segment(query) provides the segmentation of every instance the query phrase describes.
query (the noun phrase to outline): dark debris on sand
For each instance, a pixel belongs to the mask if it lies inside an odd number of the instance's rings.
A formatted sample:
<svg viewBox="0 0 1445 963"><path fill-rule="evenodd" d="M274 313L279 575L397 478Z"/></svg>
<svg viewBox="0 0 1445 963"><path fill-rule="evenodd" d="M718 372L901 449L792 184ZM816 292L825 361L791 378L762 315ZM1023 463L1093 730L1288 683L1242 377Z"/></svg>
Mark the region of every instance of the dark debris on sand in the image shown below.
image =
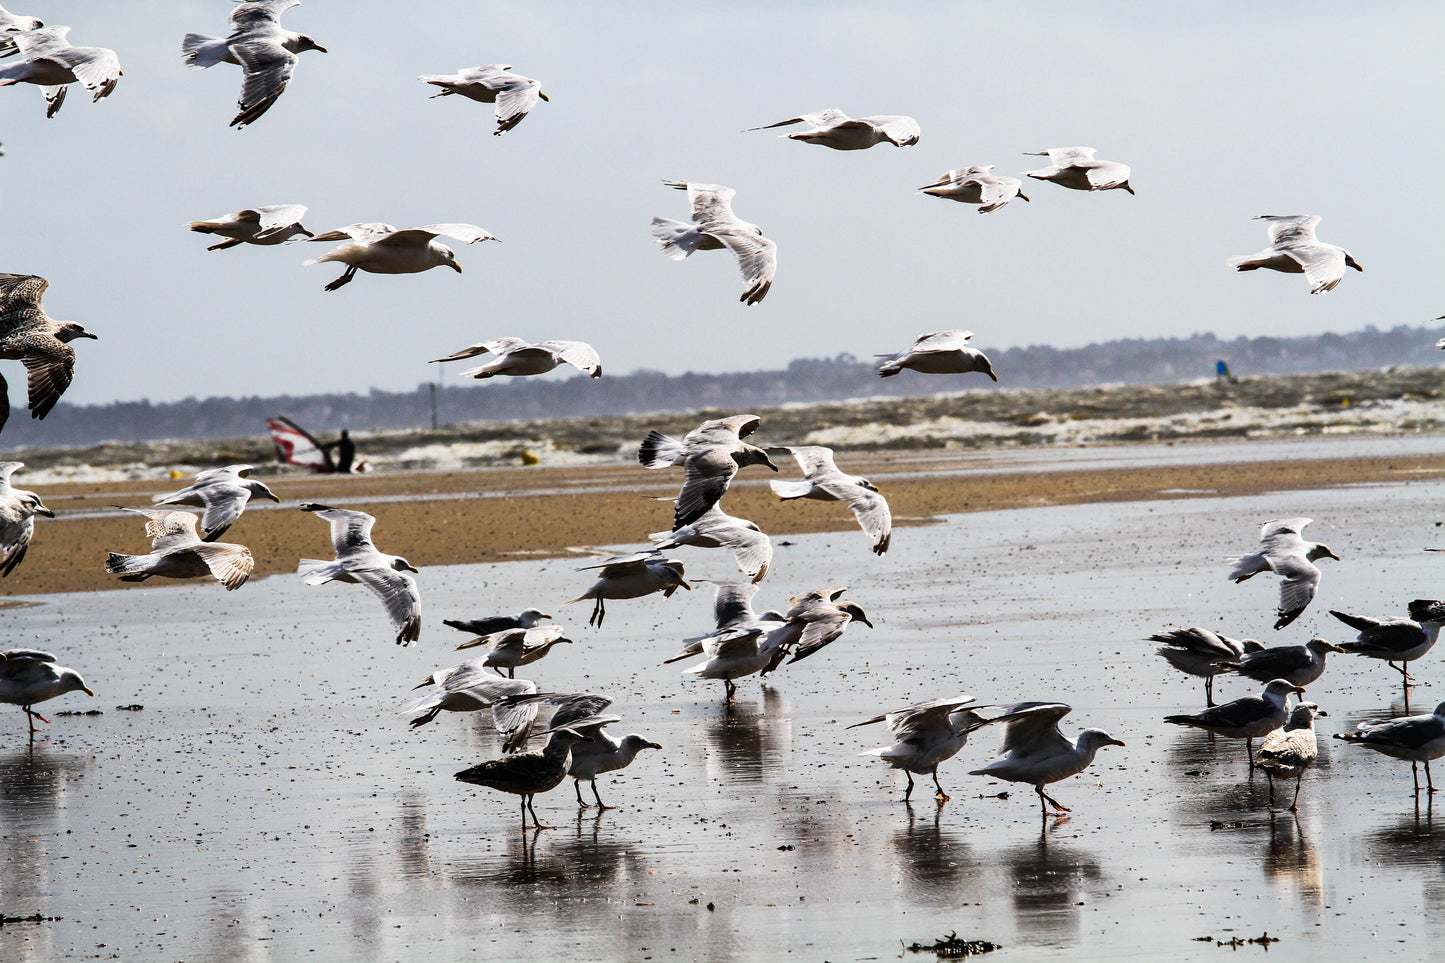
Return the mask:
<svg viewBox="0 0 1445 963"><path fill-rule="evenodd" d="M918 942L905 946L906 951L915 953L932 952L940 959L962 958L987 953L1001 948L1001 946L984 940L964 940L958 938L956 932L951 932L946 936L936 940L931 944L923 944Z"/></svg>

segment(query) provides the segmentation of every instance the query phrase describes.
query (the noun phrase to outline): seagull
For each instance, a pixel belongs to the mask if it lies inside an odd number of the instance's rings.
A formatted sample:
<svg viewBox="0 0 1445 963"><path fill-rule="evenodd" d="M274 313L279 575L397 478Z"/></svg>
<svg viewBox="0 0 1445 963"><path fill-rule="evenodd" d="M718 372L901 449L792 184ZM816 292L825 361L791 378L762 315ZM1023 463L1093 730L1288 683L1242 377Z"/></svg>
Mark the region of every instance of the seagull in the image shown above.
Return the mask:
<svg viewBox="0 0 1445 963"><path fill-rule="evenodd" d="M980 205L978 213L985 215L1004 206L1016 196L1027 203L1030 199L1020 191L1022 182L1018 178L992 175L995 165L977 165L966 168L946 171L932 184L918 189L920 193L970 204Z"/></svg>
<svg viewBox="0 0 1445 963"><path fill-rule="evenodd" d="M1229 560L1235 567L1228 577L1238 584L1262 572L1273 572L1282 576L1278 617L1274 629L1279 630L1293 622L1304 610L1316 595L1321 573L1311 562L1321 558L1340 559L1326 545L1303 541L1301 530L1312 522L1308 517L1268 521L1261 527L1260 538L1262 550Z"/></svg>
<svg viewBox="0 0 1445 963"><path fill-rule="evenodd" d="M187 32L182 43L183 62L190 70L201 70L222 62L237 64L244 70L243 84L238 103L239 112L229 125L241 129L258 119L272 106L285 90L293 74L299 53L309 50L327 53L326 49L308 35L282 29L278 18L285 11L299 4L301 0L246 0L237 4L230 15L231 32L225 39Z"/></svg>
<svg viewBox="0 0 1445 963"><path fill-rule="evenodd" d="M116 53L108 48L73 46L65 39L71 28L67 26L40 27L11 35L9 39L23 59L19 63L0 69L0 87L23 82L39 85L47 104L46 118L53 118L64 102L69 84L79 82L94 93L93 102L97 102L114 91L122 72Z"/></svg>
<svg viewBox="0 0 1445 963"><path fill-rule="evenodd" d="M836 467L832 449L820 446L782 446L796 458L804 474L802 481L770 481L772 491L785 501L802 498L829 501L837 500L846 502L857 518L859 525L872 541L872 551L880 556L887 552L891 537L891 515L887 502L871 482L861 477L845 474Z"/></svg>
<svg viewBox="0 0 1445 963"><path fill-rule="evenodd" d="M371 541L371 531L376 519L367 513L336 508L309 502L300 504L300 508L330 522L332 539L337 557L332 561L302 558L297 571L306 585L321 585L333 580L364 584L381 599L397 633L395 643L403 645L414 643L419 639L421 624L421 601L414 574L419 571L403 557L382 554Z"/></svg>
<svg viewBox="0 0 1445 963"><path fill-rule="evenodd" d="M536 793L548 791L556 787L566 775L573 745L589 741L587 737L573 730L562 728L553 731L544 749L537 751L518 753L482 763L456 773L455 778L460 781L521 795L523 828L525 832L527 812L531 811L534 829L552 828L541 825L531 804Z"/></svg>
<svg viewBox="0 0 1445 963"><path fill-rule="evenodd" d="M780 646L795 644L800 634L788 627L782 612L770 611L759 616L753 611L751 600L758 590L756 583L722 582L716 586L714 604L715 631L687 641L680 653L662 662L667 664L700 654L706 654L706 660L682 670L684 674L706 679L722 679L725 683L725 697L729 704L735 702L735 679L760 672L771 664Z"/></svg>
<svg viewBox="0 0 1445 963"><path fill-rule="evenodd" d="M677 530L698 520L721 499L739 468L751 465L764 465L777 473L777 468L765 450L742 441L759 427L762 419L752 414L741 414L706 422L687 434L680 442L658 431L649 431L638 451L638 462L648 469L661 469L678 465L684 465L684 483L675 504L673 529Z"/></svg>
<svg viewBox="0 0 1445 963"><path fill-rule="evenodd" d="M222 535L239 519L251 497L265 498L277 503L281 500L262 482L247 478L255 468L250 465L233 465L227 467L202 471L195 476L195 483L182 490L166 495L153 495L152 503L168 505L184 505L204 508L205 512L201 524L202 540L210 542Z"/></svg>
<svg viewBox="0 0 1445 963"><path fill-rule="evenodd" d="M1048 156L1052 166L1038 170L1025 172L1026 176L1055 183L1071 189L1089 191L1122 189L1133 195L1136 191L1129 185L1130 167L1121 163L1097 160L1093 157L1097 150L1087 147L1067 147L1025 153L1029 156Z"/></svg>
<svg viewBox="0 0 1445 963"><path fill-rule="evenodd" d="M457 651L485 645L490 649L489 654L483 658L482 664L495 670L501 676L503 667L508 678L514 678L515 667L528 665L541 659L549 653L553 645L560 643L572 643L573 640L563 637L563 627L558 625L546 625L528 629L519 628L504 630L467 641L457 646Z"/></svg>
<svg viewBox="0 0 1445 963"><path fill-rule="evenodd" d="M726 514L718 505L714 505L692 522L668 532L653 533L648 536L657 551L666 551L683 545L704 548L726 548L733 553L739 569L756 583L764 578L771 562L773 550L768 536L753 522Z"/></svg>
<svg viewBox="0 0 1445 963"><path fill-rule="evenodd" d="M1322 217L1315 215L1294 215L1290 216L1260 215L1254 218L1268 221L1269 247L1253 255L1232 257L1226 263L1240 272L1265 268L1285 273L1303 273L1312 287L1311 294L1318 294L1332 290L1342 280L1346 266L1362 272L1364 268L1343 248L1317 241L1315 227Z"/></svg>
<svg viewBox="0 0 1445 963"><path fill-rule="evenodd" d="M791 598L789 610L784 615L785 623L794 630L785 650L792 652L788 664L802 660L838 639L851 621L859 621L871 628L875 628L860 605L851 601L840 600L847 587L833 586ZM784 650L780 649L762 674L770 672L780 663Z"/></svg>
<svg viewBox="0 0 1445 963"><path fill-rule="evenodd" d="M71 691L83 691L92 698L95 694L76 670L58 665L55 656L49 653L30 649L14 649L0 652L0 702L19 705L26 714L32 740L35 732L35 719L48 724L49 720L30 708L36 703L51 699Z"/></svg>
<svg viewBox="0 0 1445 963"><path fill-rule="evenodd" d="M904 771L908 782L903 801L908 802L914 787L913 774L931 774L936 787L936 798L940 804L950 799L938 781L937 770L939 764L954 756L965 744L969 733L988 722L964 707L976 700L966 696L930 700L896 710L847 726L853 728L885 721L897 741L892 745L875 747L860 755L880 757L892 767Z"/></svg>
<svg viewBox="0 0 1445 963"><path fill-rule="evenodd" d="M1386 660L1389 665L1401 673L1407 712L1410 675L1406 664L1423 656L1432 648L1445 621L1445 604L1434 600L1413 600L1409 606L1410 618L1391 618L1379 619L1350 615L1332 609L1330 614L1359 632L1357 640L1341 644L1341 651Z"/></svg>
<svg viewBox="0 0 1445 963"><path fill-rule="evenodd" d="M1283 725L1289 712L1287 701L1289 693L1304 693L1304 688L1282 679L1269 681L1260 696L1247 696L1197 713L1165 716L1164 722L1198 728L1226 737L1245 739L1251 772L1255 765L1252 744L1253 738L1263 737Z"/></svg>
<svg viewBox="0 0 1445 963"><path fill-rule="evenodd" d="M536 682L501 678L485 670L485 657L479 657L432 672L414 688L436 687L425 695L403 707L399 712L403 714L423 713L410 721L411 728L416 728L431 722L441 711L474 712L490 707L494 726L503 740L503 751L510 753L521 749L530 734L537 710L535 704L515 704L510 700L537 693Z"/></svg>
<svg viewBox="0 0 1445 963"><path fill-rule="evenodd" d="M23 462L0 462L0 577L7 576L24 558L34 530L34 516L39 515L54 519L54 513L44 505L36 493L15 488L11 484L10 479L14 472L24 467Z"/></svg>
<svg viewBox="0 0 1445 963"><path fill-rule="evenodd" d="M622 769L630 765L643 748L662 749L660 745L634 732L618 740L603 731L606 726L620 720L621 716L600 714L613 703L611 698L591 693L539 693L506 700L509 704L520 706L531 705L534 712L546 706L553 709L548 732L571 730L585 736L590 741L574 744L566 773L574 778L574 788L579 806L588 808L580 792L580 782L585 779L591 782L598 810L611 808L602 803L596 784L596 775Z"/></svg>
<svg viewBox="0 0 1445 963"><path fill-rule="evenodd" d="M53 320L44 310L40 302L50 282L38 276L0 273L0 359L22 360L28 372L28 402L32 418L42 419L48 414L71 383L74 371L75 352L67 343L78 338L98 339L77 322ZM6 381L0 376L0 429L8 418L9 408Z"/></svg>
<svg viewBox="0 0 1445 963"><path fill-rule="evenodd" d="M0 6L0 58L12 56L18 52L18 48L15 42L15 35L43 27L44 23L39 18L12 14Z"/></svg>
<svg viewBox="0 0 1445 963"><path fill-rule="evenodd" d="M1226 670L1225 665L1241 658L1247 653L1263 651L1264 646L1252 639L1238 640L1219 635L1201 627L1191 627L1150 636L1149 641L1162 643L1156 652L1178 670L1205 679L1206 707L1215 707L1212 692L1213 677Z"/></svg>
<svg viewBox="0 0 1445 963"><path fill-rule="evenodd" d="M590 344L578 341L550 340L533 344L514 337L505 337L497 340L477 343L444 357L433 359L432 363L453 361L491 353L497 356L492 362L460 372L461 376L485 379L500 375L509 376L527 376L547 373L564 363L583 371L591 378L600 378L602 373L600 357Z"/></svg>
<svg viewBox="0 0 1445 963"><path fill-rule="evenodd" d="M1390 757L1411 761L1415 794L1419 794L1418 765L1423 761L1427 778L1427 791L1432 794L1436 792L1430 772L1429 761L1445 755L1445 703L1440 703L1432 713L1372 722L1361 722L1354 733L1336 733L1334 737L1352 743L1363 745Z"/></svg>
<svg viewBox="0 0 1445 963"><path fill-rule="evenodd" d="M687 191L692 207L693 226L667 218L657 217L652 218L652 232L664 255L673 260L683 260L696 250L714 250L726 248L735 256L746 288L739 299L749 305L758 303L767 295L776 273L776 244L764 236L760 227L736 218L730 203L736 192L731 188L709 184L664 181L665 186Z"/></svg>
<svg viewBox="0 0 1445 963"><path fill-rule="evenodd" d="M382 274L419 273L445 264L461 274L462 269L451 249L434 239L439 236L448 236L469 244L498 239L475 225L456 223L435 224L402 231L388 224L374 222L353 224L311 237L311 242L347 241L325 255L303 262L304 266L327 262L338 262L348 265L343 275L326 285L324 290L334 291L351 281L357 270Z"/></svg>
<svg viewBox="0 0 1445 963"><path fill-rule="evenodd" d="M124 508L116 506L120 510L140 514L147 518L146 535L153 540L151 553L144 555L109 553L105 568L107 573L121 575L121 580L139 582L154 576L180 579L213 576L230 591L240 588L246 582L254 567L254 560L249 549L239 544L202 541L197 532L198 515L188 511L151 508Z"/></svg>
<svg viewBox="0 0 1445 963"><path fill-rule="evenodd" d="M494 103L498 127L493 133L498 136L518 125L537 104L538 100L549 101L548 96L540 90L540 81L510 73L511 65L496 64L469 68L460 68L455 75L421 75L418 79L442 89L431 99L457 94L482 103Z"/></svg>
<svg viewBox="0 0 1445 963"><path fill-rule="evenodd" d="M577 571L602 570L597 582L582 595L564 604L569 605L589 599L595 600L595 606L589 620L589 626L601 627L605 614L605 599L630 599L660 592L668 599L679 586L690 591L691 587L684 579L683 563L654 551L610 558L596 565L586 566Z"/></svg>
<svg viewBox="0 0 1445 963"><path fill-rule="evenodd" d="M1091 764L1098 750L1105 746L1125 746L1124 742L1097 728L1084 728L1072 742L1059 731L1059 721L1071 711L1071 707L1063 703L1023 702L1008 706L990 707L1002 710L1000 715L985 720L988 724L1003 722L1006 726L1001 748L1002 756L970 774L1034 785L1045 818L1049 814L1046 803L1058 813L1071 811L1044 793L1044 785L1065 779L1082 771Z"/></svg>
<svg viewBox="0 0 1445 963"><path fill-rule="evenodd" d="M477 635L487 635L509 629L521 628L526 629L538 625L544 620L551 620L552 616L535 608L528 608L519 613L473 620L443 620L443 624L461 631Z"/></svg>
<svg viewBox="0 0 1445 963"><path fill-rule="evenodd" d="M1289 811L1296 812L1298 798L1303 771L1313 764L1317 756L1317 740L1313 725L1315 717L1329 715L1312 702L1300 701L1294 709L1284 727L1266 735L1257 758L1258 765L1265 770L1270 785L1270 806L1274 806L1274 791L1273 780L1276 774L1285 779L1293 775L1296 779L1296 789Z"/></svg>
<svg viewBox="0 0 1445 963"><path fill-rule="evenodd" d="M221 215L210 220L187 222L193 232L219 235L227 239L208 247L208 251L222 250L246 243L261 245L277 245L299 234L309 238L314 237L314 233L306 229L300 222L308 209L305 205L286 204L264 206Z"/></svg>
<svg viewBox="0 0 1445 963"><path fill-rule="evenodd" d="M1320 637L1314 637L1305 645L1280 646L1247 653L1235 660L1224 663L1220 671L1233 672L1264 684L1275 679L1282 679L1300 686L1309 686L1321 676L1325 668L1328 652L1343 653L1345 649Z"/></svg>
<svg viewBox="0 0 1445 963"><path fill-rule="evenodd" d="M925 374L959 374L977 371L986 374L995 382L999 381L988 358L981 352L967 345L974 335L971 331L955 329L921 335L908 350L894 354L880 354L875 357L886 359L877 368L880 377L891 377L906 368Z"/></svg>
<svg viewBox="0 0 1445 963"><path fill-rule="evenodd" d="M897 147L911 146L917 143L921 134L919 126L912 117L896 115L877 115L853 119L835 107L743 131L748 132L794 125L804 123L810 126L809 130L794 132L779 136L841 150L861 150L885 142Z"/></svg>

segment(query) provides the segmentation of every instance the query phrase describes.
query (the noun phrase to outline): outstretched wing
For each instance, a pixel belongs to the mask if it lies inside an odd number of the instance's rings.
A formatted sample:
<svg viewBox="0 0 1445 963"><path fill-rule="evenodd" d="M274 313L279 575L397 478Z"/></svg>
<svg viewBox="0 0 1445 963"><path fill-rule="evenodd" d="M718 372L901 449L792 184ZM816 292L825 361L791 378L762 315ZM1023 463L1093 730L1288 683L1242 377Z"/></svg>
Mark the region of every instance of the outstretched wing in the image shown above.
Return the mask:
<svg viewBox="0 0 1445 963"><path fill-rule="evenodd" d="M538 347L548 350L564 362L583 371L591 378L597 378L602 375L601 358L592 346L584 342L559 340L550 340L539 343Z"/></svg>

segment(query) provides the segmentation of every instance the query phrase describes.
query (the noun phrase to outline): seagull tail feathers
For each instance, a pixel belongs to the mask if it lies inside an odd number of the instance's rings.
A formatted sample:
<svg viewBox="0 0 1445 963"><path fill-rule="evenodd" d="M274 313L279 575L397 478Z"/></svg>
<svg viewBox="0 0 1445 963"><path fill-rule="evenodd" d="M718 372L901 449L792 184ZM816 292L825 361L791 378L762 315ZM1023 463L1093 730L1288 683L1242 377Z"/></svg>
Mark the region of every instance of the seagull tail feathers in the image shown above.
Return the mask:
<svg viewBox="0 0 1445 963"><path fill-rule="evenodd" d="M227 51L226 42L221 38L191 33L187 33L182 40L183 61L190 70L202 70L224 61Z"/></svg>
<svg viewBox="0 0 1445 963"><path fill-rule="evenodd" d="M638 456L639 463L650 469L666 468L681 463L686 452L682 443L660 432L651 430L639 447Z"/></svg>
<svg viewBox="0 0 1445 963"><path fill-rule="evenodd" d="M106 563L106 572L110 574L134 575L143 572L148 565L150 556L135 556L109 552ZM142 574L142 579L148 576Z"/></svg>
<svg viewBox="0 0 1445 963"><path fill-rule="evenodd" d="M704 235L690 225L666 218L654 217L652 221L652 234L659 244L663 254L672 260L682 260L696 251Z"/></svg>
<svg viewBox="0 0 1445 963"><path fill-rule="evenodd" d="M331 569L335 563L323 560L302 558L299 563L297 571L306 585L321 585L333 580L335 574Z"/></svg>

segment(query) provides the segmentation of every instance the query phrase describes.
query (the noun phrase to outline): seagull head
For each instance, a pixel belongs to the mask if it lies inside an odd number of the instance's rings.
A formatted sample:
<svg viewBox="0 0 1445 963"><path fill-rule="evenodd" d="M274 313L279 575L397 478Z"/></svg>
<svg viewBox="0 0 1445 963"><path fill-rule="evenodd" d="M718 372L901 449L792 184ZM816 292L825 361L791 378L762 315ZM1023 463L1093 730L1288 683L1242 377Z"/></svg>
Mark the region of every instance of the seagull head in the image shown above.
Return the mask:
<svg viewBox="0 0 1445 963"><path fill-rule="evenodd" d="M1081 750L1088 752L1094 751L1105 746L1125 746L1124 741L1113 738L1107 731L1097 728L1089 728L1080 732L1077 742Z"/></svg>
<svg viewBox="0 0 1445 963"><path fill-rule="evenodd" d="M246 486L250 493L253 497L266 498L275 502L279 503L280 499L263 482L253 480L248 482Z"/></svg>
<svg viewBox="0 0 1445 963"><path fill-rule="evenodd" d="M1337 561L1341 558L1334 553L1326 546L1316 542L1307 552L1307 560L1312 561L1326 557Z"/></svg>
<svg viewBox="0 0 1445 963"><path fill-rule="evenodd" d="M39 496L33 493L26 492L21 499L21 506L33 514L36 514L51 518L55 517L53 511L44 506Z"/></svg>
<svg viewBox="0 0 1445 963"><path fill-rule="evenodd" d="M397 571L407 571L418 574L419 570L410 564L405 558L397 556L392 558L391 567Z"/></svg>
<svg viewBox="0 0 1445 963"><path fill-rule="evenodd" d="M1339 653L1344 653L1346 650L1339 646L1332 643L1321 637L1315 637L1308 642L1306 647L1313 652L1319 655L1330 652Z"/></svg>
<svg viewBox="0 0 1445 963"><path fill-rule="evenodd" d="M81 675L73 669L65 668L60 670L58 682L63 687L61 691L83 691L88 695L94 697L95 693L85 682Z"/></svg>
<svg viewBox="0 0 1445 963"><path fill-rule="evenodd" d="M861 487L870 491L877 493L880 491L875 485L868 480L861 478L857 480L857 484Z"/></svg>
<svg viewBox="0 0 1445 963"><path fill-rule="evenodd" d="M838 603L837 608L849 616L851 621L859 621L874 629L874 624L867 618L863 609L856 603L849 601Z"/></svg>
<svg viewBox="0 0 1445 963"><path fill-rule="evenodd" d="M77 322L62 322L53 334L57 339L67 343L78 338L86 338L98 340L98 336L90 332Z"/></svg>
<svg viewBox="0 0 1445 963"><path fill-rule="evenodd" d="M328 49L318 43L311 36L304 34L300 34L295 37L293 53L299 53L306 50L313 50L323 53L329 53Z"/></svg>
<svg viewBox="0 0 1445 963"><path fill-rule="evenodd" d="M455 254L451 249L441 245L436 245L440 250L442 258L442 263L450 267L458 273L463 273L462 267L456 260Z"/></svg>

